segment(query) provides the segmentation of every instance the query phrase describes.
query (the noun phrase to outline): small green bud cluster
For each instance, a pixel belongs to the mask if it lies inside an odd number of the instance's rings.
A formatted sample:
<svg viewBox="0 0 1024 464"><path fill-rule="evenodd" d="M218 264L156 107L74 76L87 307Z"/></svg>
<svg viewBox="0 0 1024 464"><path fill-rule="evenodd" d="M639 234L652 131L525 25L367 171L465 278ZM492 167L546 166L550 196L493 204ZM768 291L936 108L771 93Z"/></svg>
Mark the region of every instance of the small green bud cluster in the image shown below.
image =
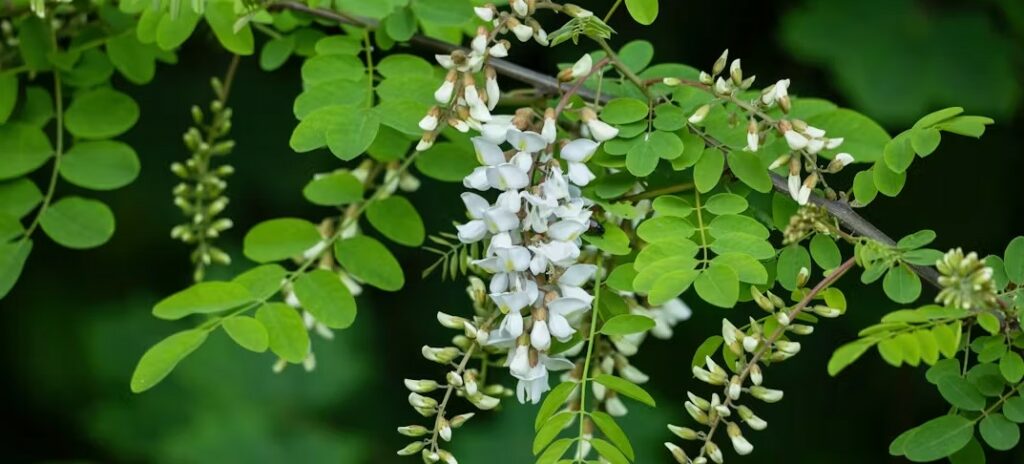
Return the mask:
<svg viewBox="0 0 1024 464"><path fill-rule="evenodd" d="M815 204L808 204L799 208L790 218L789 222L783 232L784 237L783 244L786 245L799 242L812 233L819 233L830 235L834 233L838 228L825 208Z"/></svg>
<svg viewBox="0 0 1024 464"><path fill-rule="evenodd" d="M995 304L997 298L995 284L993 278L993 269L985 265L975 252L971 252L965 255L961 248L955 248L946 253L941 259L936 262L936 267L940 274L939 281L942 287L935 301L949 307L958 307L966 310L979 309Z"/></svg>
<svg viewBox="0 0 1024 464"><path fill-rule="evenodd" d="M421 353L426 360L450 367L443 381L428 379L405 379L404 384L409 391L408 402L422 417L435 419L432 427L417 425L399 427L398 432L403 435L420 439L409 444L396 453L401 456L420 454L425 463L457 464L457 460L451 453L441 447L441 442L451 442L453 432L475 415L474 411L450 417L445 413L453 394L464 399L480 410L492 410L500 404L500 397L512 395L510 390L499 384L486 384L481 370L467 367L470 360L486 343L493 317L480 316L470 319L438 311L437 320L443 327L461 332L453 338L451 346L435 347L423 346ZM478 314L483 314L485 303L474 295L481 291L482 282L473 282L467 290L474 301L474 305L480 307ZM489 312L496 313L492 305ZM437 395L440 399L430 396Z"/></svg>
<svg viewBox="0 0 1024 464"><path fill-rule="evenodd" d="M722 320L722 337L725 348L725 367L706 355L703 364L692 366L693 375L702 382L722 388L721 394L714 392L708 400L692 392L687 392L688 400L684 404L684 408L693 421L704 427L707 431L669 424L668 429L682 440L700 442L699 448L692 458L682 447L670 442L664 444L678 463L685 464L723 463L724 459L721 449L713 440L715 432L724 427L733 448L739 456L753 452L753 445L744 437L741 424L754 431L764 430L768 424L753 412L750 406L739 404L741 398L748 396L765 403L773 403L783 400L784 391L764 386L763 369L770 364L784 361L799 353L802 344L789 338L796 335L807 335L813 332L813 326L794 323L794 319L803 308L821 317L835 317L843 313L842 309L819 305L801 307L786 305L781 298L768 291L762 292L751 286L751 294L755 302L772 315L759 319L750 318L746 326L739 328L726 318ZM804 267L798 274L795 297L802 297L810 291L805 287L810 273Z"/></svg>
<svg viewBox="0 0 1024 464"><path fill-rule="evenodd" d="M228 205L229 199L224 195L227 185L225 179L234 172L233 166L225 164L213 167L212 158L228 155L234 149L235 141L226 138L231 129L232 109L225 107L223 84L215 77L211 84L218 98L211 103L209 109L209 121L201 108L193 105L191 112L194 124L183 135L184 144L191 154L184 162L176 162L171 165L171 171L182 180L173 188L174 204L179 207L188 220L184 223L176 226L171 231L171 237L196 247L190 258L195 265L194 280L203 281L206 267L212 264L228 265L232 258L221 249L211 245L211 241L233 226L231 219L218 217Z"/></svg>

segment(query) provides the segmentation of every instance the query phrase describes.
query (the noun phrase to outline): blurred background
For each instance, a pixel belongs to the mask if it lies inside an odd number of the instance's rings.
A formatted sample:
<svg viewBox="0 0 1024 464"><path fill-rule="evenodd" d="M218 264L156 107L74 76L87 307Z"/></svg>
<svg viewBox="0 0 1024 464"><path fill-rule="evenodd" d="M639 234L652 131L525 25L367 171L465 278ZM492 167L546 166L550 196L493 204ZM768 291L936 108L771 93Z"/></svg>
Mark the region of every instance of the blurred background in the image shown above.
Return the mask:
<svg viewBox="0 0 1024 464"><path fill-rule="evenodd" d="M110 243L94 251L72 252L41 239L16 289L0 303L4 409L3 453L7 462L234 462L401 463L393 451L405 444L394 428L420 420L406 402L401 378L437 377L439 371L418 356L420 345L442 343L451 336L436 326L434 312L465 313L464 284L417 278L434 257L422 250L400 249L408 284L399 294L370 291L361 298L356 329L337 333L334 341L314 340L319 366L312 374L294 366L275 376L272 356L244 352L219 332L154 391L131 395L127 382L137 359L149 345L177 329L149 315L158 299L189 284L188 249L167 235L180 216L171 203L170 162L186 157L180 136L190 122L188 107L210 101L209 76L221 75L229 60L204 30L183 48L178 66L162 66L153 85L139 88L118 80L116 85L135 96L143 108L140 122L126 137L144 160L140 180L119 191L99 194L117 212L117 233ZM724 47L763 83L791 77L791 93L824 97L874 117L895 135L928 111L954 105L997 120L980 141L948 135L937 153L911 168L907 186L899 199L880 198L863 213L894 237L928 227L938 231L937 249L959 246L985 254L1000 253L1012 236L1024 234L1022 76L1024 61L1024 3L1018 0L954 1L874 0L755 2L721 0L713 2L661 1L662 14L652 27L639 27L621 10L612 21L618 46L638 37L655 43L655 62L682 62L707 69ZM904 462L888 457L888 444L899 432L944 412L946 405L920 369L888 367L873 352L835 379L824 370L830 352L894 307L877 288L864 289L846 282L851 309L843 319L824 321L798 357L768 372L770 383L787 391L784 402L757 410L772 426L748 437L757 447L754 456L730 462L847 463ZM292 101L300 88L297 60L273 74L260 71L254 58L244 59L232 98L237 149L228 160L238 171L230 181L228 214L237 226L221 241L239 262L243 232L261 220L288 215L316 220L330 212L304 202L300 189L313 173L337 168L337 160L323 151L298 156L287 147L293 126ZM695 346L718 330L723 310L694 305L694 319L680 325L672 341L649 340L633 363L651 375L657 410L630 401L631 414L623 421L642 464L669 462L661 443L671 438L664 424L686 422L682 401L687 387L696 387L687 367ZM463 463L529 464L534 408L509 402L501 414L480 414L455 435L455 453ZM410 199L423 211L429 232L445 231L460 214L456 187L424 179L424 188ZM518 47L511 59L549 73L577 56L568 45L551 50ZM1024 463L1024 450L989 454L989 462ZM579 2L594 11L605 12L612 0ZM740 307L728 314L735 319L752 308ZM74 188L62 182L62 194Z"/></svg>

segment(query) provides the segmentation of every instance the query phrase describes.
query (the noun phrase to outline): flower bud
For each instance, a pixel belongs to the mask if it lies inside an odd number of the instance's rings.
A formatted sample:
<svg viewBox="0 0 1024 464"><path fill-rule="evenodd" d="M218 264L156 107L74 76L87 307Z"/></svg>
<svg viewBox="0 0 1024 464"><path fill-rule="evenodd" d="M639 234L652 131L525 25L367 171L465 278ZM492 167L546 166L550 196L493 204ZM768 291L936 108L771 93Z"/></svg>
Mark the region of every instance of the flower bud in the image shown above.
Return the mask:
<svg viewBox="0 0 1024 464"><path fill-rule="evenodd" d="M730 422L727 427L727 433L737 454L742 455L746 455L751 453L754 447L744 438L740 429L736 423Z"/></svg>
<svg viewBox="0 0 1024 464"><path fill-rule="evenodd" d="M421 351L423 356L430 361L445 364L452 362L459 354L459 350L454 347L434 348L424 345Z"/></svg>
<svg viewBox="0 0 1024 464"><path fill-rule="evenodd" d="M678 446L670 442L665 442L664 445L670 452L677 463L682 464L688 464L691 462L688 458L685 452Z"/></svg>
<svg viewBox="0 0 1024 464"><path fill-rule="evenodd" d="M810 273L809 269L806 267L801 267L796 277L796 284L797 288L801 288L805 286L808 281Z"/></svg>
<svg viewBox="0 0 1024 464"><path fill-rule="evenodd" d="M771 389L761 386L754 386L749 389L751 395L758 399L768 403L774 403L780 401L783 397L783 391L775 389Z"/></svg>
<svg viewBox="0 0 1024 464"><path fill-rule="evenodd" d="M407 389L413 392L422 393L427 393L435 390L440 386L436 381L427 379L420 380L404 379L404 383Z"/></svg>
<svg viewBox="0 0 1024 464"><path fill-rule="evenodd" d="M762 371L759 365L756 363L750 366L749 377L752 383L756 386L761 384L763 380L763 376Z"/></svg>
<svg viewBox="0 0 1024 464"><path fill-rule="evenodd" d="M688 391L687 394L688 397L693 404L699 408L704 411L708 411L711 407L711 403L704 399L698 396L693 393Z"/></svg>
<svg viewBox="0 0 1024 464"><path fill-rule="evenodd" d="M708 457L714 462L718 464L722 463L724 459L722 453L720 449L714 442L708 441L704 446L704 450Z"/></svg>
<svg viewBox="0 0 1024 464"><path fill-rule="evenodd" d="M409 456L417 453L421 451L425 447L425 442L421 441L417 441L409 444L396 453L400 456Z"/></svg>
<svg viewBox="0 0 1024 464"><path fill-rule="evenodd" d="M706 425L708 424L710 420L707 414L702 410L691 402L688 401L684 403L684 407L686 410L694 420L701 424Z"/></svg>
<svg viewBox="0 0 1024 464"><path fill-rule="evenodd" d="M743 76L740 61L740 59L734 59L730 65L730 76L734 85L739 86L743 83Z"/></svg>
<svg viewBox="0 0 1024 464"><path fill-rule="evenodd" d="M438 311L437 315L437 319L441 325L447 328L454 329L462 329L467 321L465 318L450 315L446 313Z"/></svg>
<svg viewBox="0 0 1024 464"><path fill-rule="evenodd" d="M728 49L725 49L718 59L714 62L711 75L716 76L721 73L724 69L728 61Z"/></svg>
<svg viewBox="0 0 1024 464"><path fill-rule="evenodd" d="M475 415L475 413L464 413L466 414L457 415L451 419L450 424L453 428L459 428Z"/></svg>
<svg viewBox="0 0 1024 464"><path fill-rule="evenodd" d="M416 437L423 436L431 432L430 430L423 426L419 425L411 425L411 426L398 427L398 432L402 435L412 437ZM414 454L417 451L413 451Z"/></svg>
<svg viewBox="0 0 1024 464"><path fill-rule="evenodd" d="M738 414L743 421L752 429L758 431L763 430L767 427L767 423L762 419L754 414L747 406L739 406L737 409Z"/></svg>
<svg viewBox="0 0 1024 464"><path fill-rule="evenodd" d="M699 124L705 119L709 112L711 108L710 104L705 104L700 107L688 118L688 122L692 124Z"/></svg>
<svg viewBox="0 0 1024 464"><path fill-rule="evenodd" d="M682 439L691 441L699 439L699 434L694 430L686 427L682 427L669 424L668 428L673 434Z"/></svg>

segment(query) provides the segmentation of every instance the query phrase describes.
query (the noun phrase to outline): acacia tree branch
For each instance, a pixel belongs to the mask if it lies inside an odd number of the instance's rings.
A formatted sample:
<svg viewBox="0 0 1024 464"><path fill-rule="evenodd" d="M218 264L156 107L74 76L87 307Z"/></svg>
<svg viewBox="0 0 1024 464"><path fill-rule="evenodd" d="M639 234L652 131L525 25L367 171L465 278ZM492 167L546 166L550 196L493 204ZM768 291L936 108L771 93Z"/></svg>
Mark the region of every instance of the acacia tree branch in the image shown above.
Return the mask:
<svg viewBox="0 0 1024 464"><path fill-rule="evenodd" d="M858 235L892 246L896 242L873 224L854 211L847 202L829 199L816 195L812 195L810 201L825 208L847 228ZM571 90L571 85L561 83L555 78L506 60L493 58L488 61L498 73L515 80L531 85L540 90L554 94ZM374 29L379 25L375 20L354 17L331 10L311 7L296 0L284 0L271 5L270 9L285 9L306 13L319 18L339 23ZM408 42L430 51L441 53L447 53L464 48L454 44L416 34ZM922 278L936 288L940 288L937 271L933 268L922 266L912 266L913 270ZM608 95L598 95L590 89L579 88L574 91L585 99L597 99L602 102L606 102L612 98ZM789 193L786 179L773 172L769 172L775 190L784 193Z"/></svg>

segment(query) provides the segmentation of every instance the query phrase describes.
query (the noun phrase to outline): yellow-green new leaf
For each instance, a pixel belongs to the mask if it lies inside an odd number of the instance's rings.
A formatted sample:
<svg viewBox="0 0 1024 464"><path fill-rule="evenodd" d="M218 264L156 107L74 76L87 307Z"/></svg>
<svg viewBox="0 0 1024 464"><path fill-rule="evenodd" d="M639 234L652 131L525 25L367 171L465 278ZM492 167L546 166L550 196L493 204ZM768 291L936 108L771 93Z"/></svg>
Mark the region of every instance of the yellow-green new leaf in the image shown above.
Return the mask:
<svg viewBox="0 0 1024 464"><path fill-rule="evenodd" d="M178 363L201 346L207 337L207 331L195 329L181 332L169 336L147 350L138 363L132 376L130 384L132 392L139 393L146 391L159 383L176 367Z"/></svg>
<svg viewBox="0 0 1024 464"><path fill-rule="evenodd" d="M317 321L332 329L344 329L350 326L355 320L357 307L355 300L346 286L337 274L328 270L318 269L303 275L294 282L294 290L303 308L307 310L315 317Z"/></svg>
<svg viewBox="0 0 1024 464"><path fill-rule="evenodd" d="M263 324L256 319L248 316L239 315L225 319L222 323L225 330L230 337L243 348L255 352L261 353L266 351L269 346L269 336L267 331Z"/></svg>
<svg viewBox="0 0 1024 464"><path fill-rule="evenodd" d="M306 357L310 349L308 333L301 317L295 309L283 303L266 303L257 310L256 318L267 330L270 348L273 353L290 363L301 363Z"/></svg>
<svg viewBox="0 0 1024 464"><path fill-rule="evenodd" d="M244 285L234 282L209 281L211 282L201 282L169 296L155 305L153 309L154 316L168 320L176 320L192 314L207 314L221 312L253 302L254 298L251 292Z"/></svg>

